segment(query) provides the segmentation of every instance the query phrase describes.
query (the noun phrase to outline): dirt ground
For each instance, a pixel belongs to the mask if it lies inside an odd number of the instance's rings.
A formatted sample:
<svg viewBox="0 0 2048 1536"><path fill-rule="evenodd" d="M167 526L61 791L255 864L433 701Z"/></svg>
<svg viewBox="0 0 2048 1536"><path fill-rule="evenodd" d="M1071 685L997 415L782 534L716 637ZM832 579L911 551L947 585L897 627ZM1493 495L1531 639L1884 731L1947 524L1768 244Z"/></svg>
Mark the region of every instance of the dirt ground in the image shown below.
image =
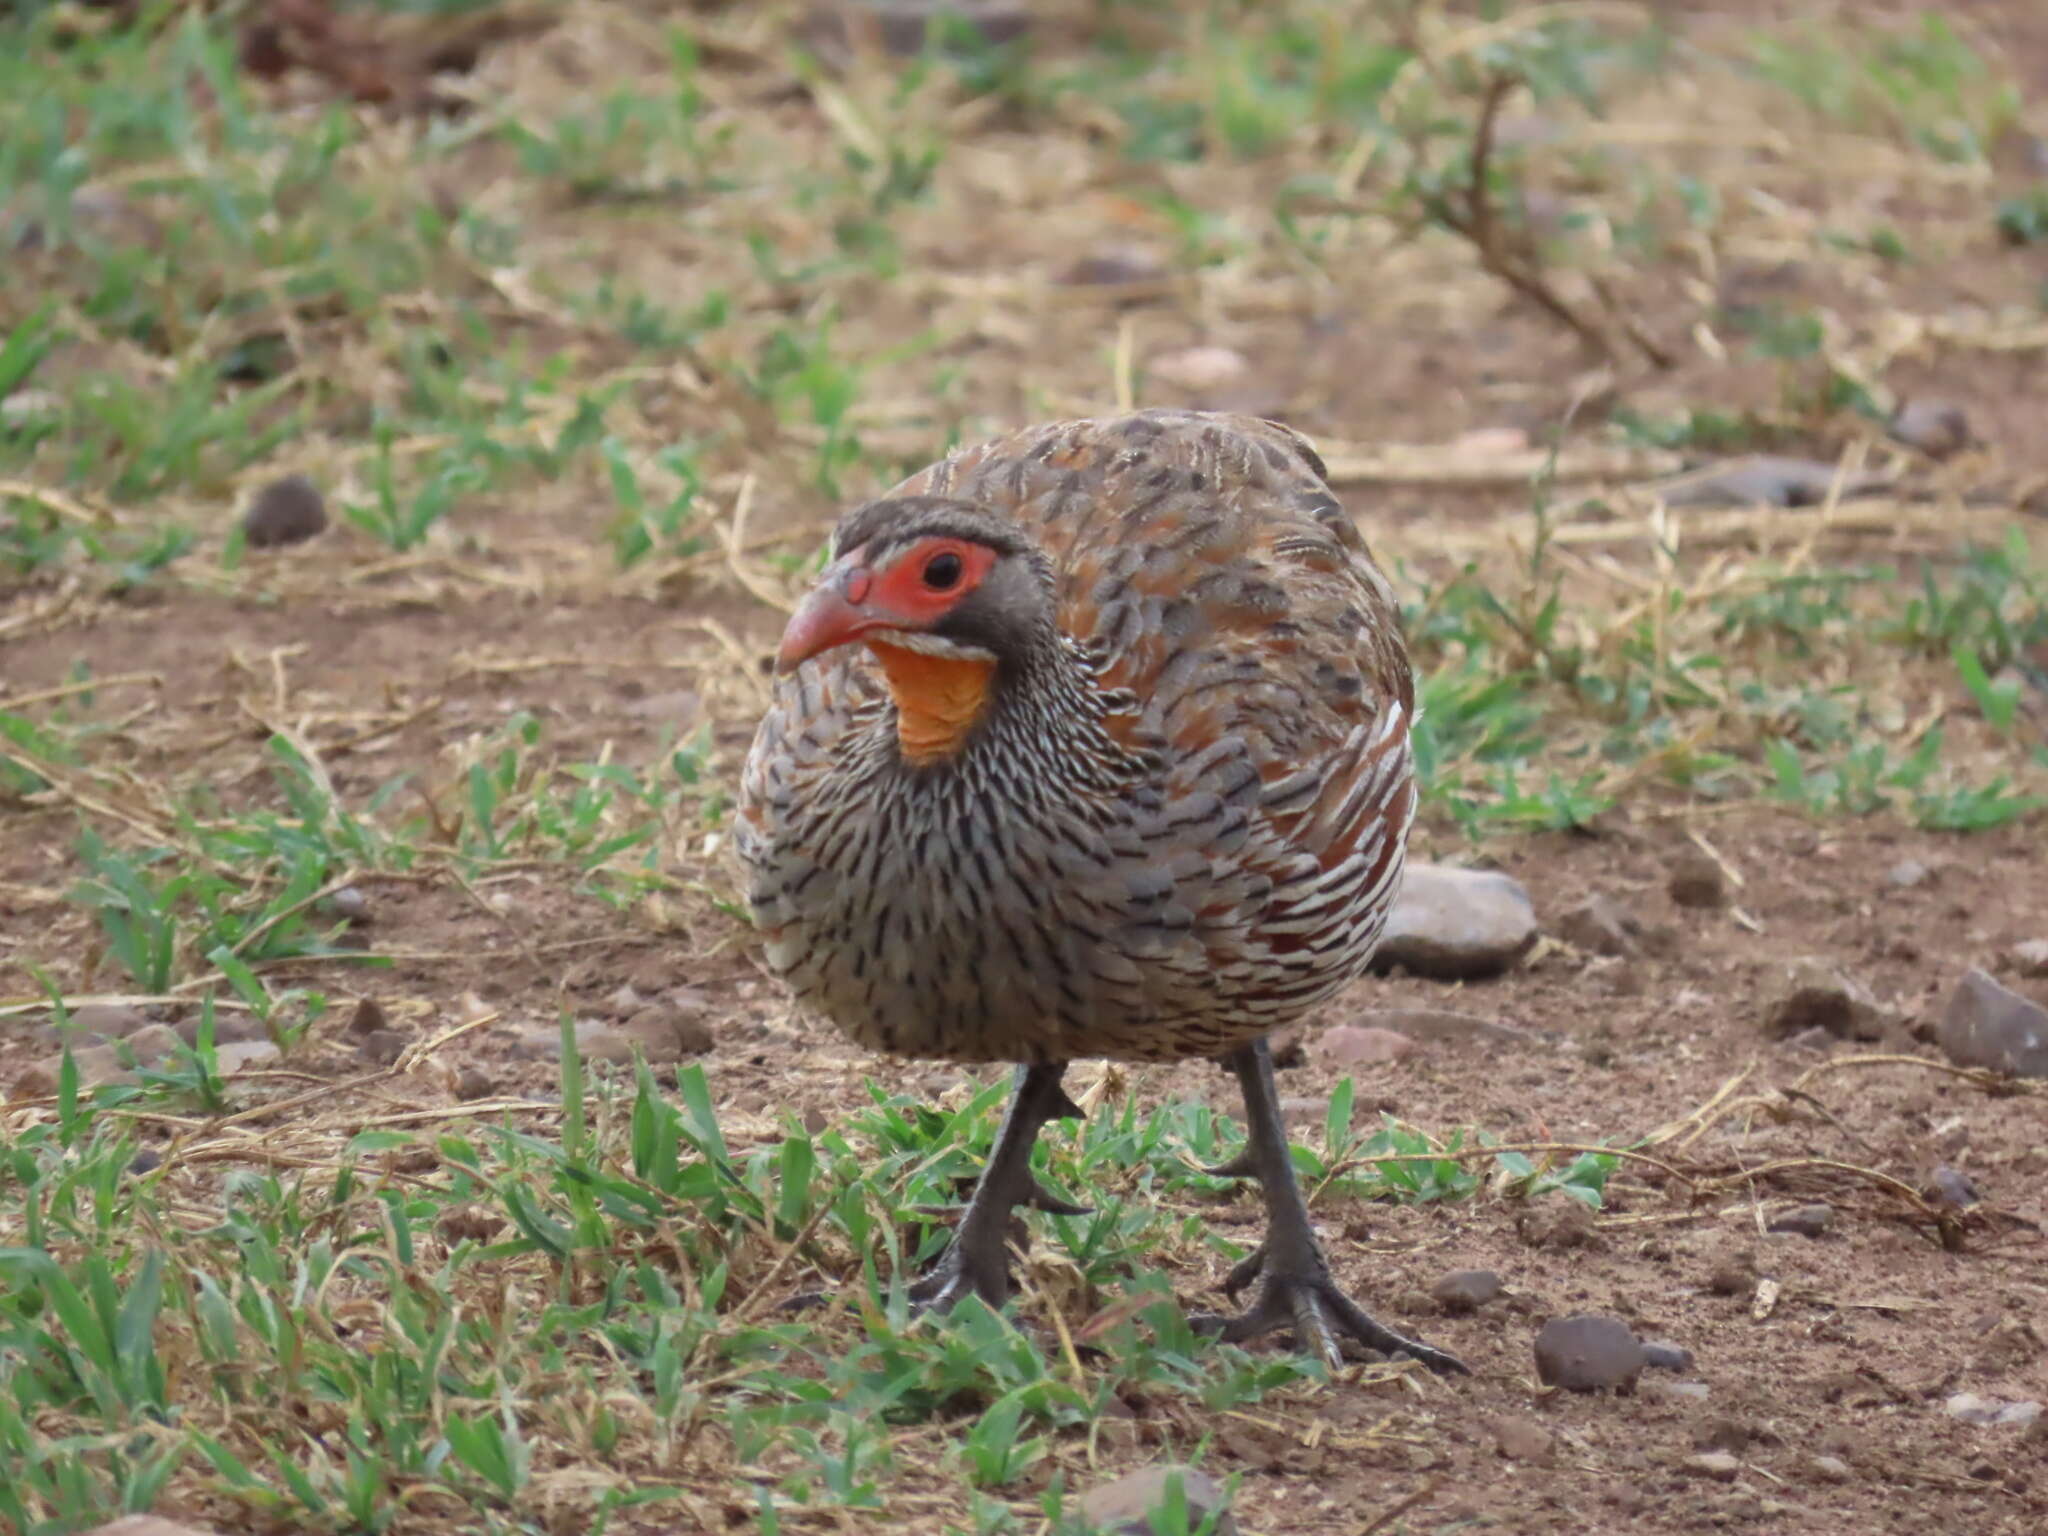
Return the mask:
<svg viewBox="0 0 2048 1536"><path fill-rule="evenodd" d="M1550 939L1503 978L1455 986L1397 975L1362 983L1314 1027L1394 1006L1454 1007L1523 1031L1515 1040L1430 1041L1408 1059L1360 1071L1360 1101L1423 1126L1469 1125L1504 1139L1620 1142L1679 1125L1653 1148L1713 1187L1645 1165L1619 1176L1589 1229L1564 1231L1504 1199L1397 1208L1339 1200L1317 1207L1341 1279L1372 1308L1462 1355L1471 1379L1332 1388L1216 1421L1209 1470L1244 1475L1236 1509L1246 1531L1319 1536L1466 1530L1621 1533L1950 1531L2022 1536L2048 1529L2048 1422L1977 1426L1948 1412L1954 1394L2048 1403L2048 1099L1995 1091L1945 1069L1930 1030L1962 972L1979 965L2048 1004L2048 981L2014 974L2012 945L2048 936L2040 818L1963 838L1876 817L1828 822L1756 805L1710 806L1643 795L1572 833L1495 833L1476 847L1441 817L1419 832L1417 856L1490 863L1524 882L1544 920L1604 894L1647 924L1637 955L1597 958ZM0 651L6 696L59 688L84 672L112 679L74 719L108 727L98 751L147 808L152 784L205 783L228 804L262 802L264 741L279 728L316 740L339 797L352 800L406 769L439 805L477 740L530 712L557 760L652 763L667 744L710 729L709 779L729 786L750 737L781 615L702 562L654 582L558 561L590 509L544 493L478 513L461 543L398 559L346 526L294 551L250 554L243 580L155 585L117 596L26 584L0 601L47 610ZM415 1035L489 1009L499 1016L399 1090L419 1106L449 1104L452 1069L473 1062L502 1094L547 1093L556 1068L513 1058L512 1042L558 1018L624 1016L650 997L681 997L712 1025L707 1070L735 1142L774 1137L782 1114L844 1116L872 1077L938 1097L959 1087L956 1067L881 1063L787 1010L722 901L737 887L714 828L677 824L667 854L691 889L615 911L574 894L560 868L509 866L473 885L371 875L364 933L393 968L348 982ZM1471 428L1554 423L1589 371L1567 336L1468 268L1431 293L1414 248L1389 253L1384 302L1354 273L1310 312L1176 300L1141 320L1141 347L1229 346L1249 358L1248 382L1173 402L1270 409L1346 445L1445 444ZM0 1004L0 1084L47 1050L32 965L81 995L126 989L68 892L75 804L0 816ZM1997 454L1966 472L2010 489L2048 472L2040 352L1929 346L1897 360L1888 387L1957 402ZM1528 511L1525 487L1377 484L1346 490L1345 500L1389 560L1442 573ZM1689 1371L1649 1372L1629 1395L1549 1393L1535 1383L1530 1340L1549 1316L1609 1312L1694 1354ZM1114 312L1070 296L1043 312L1039 347L1094 358L1095 381L1064 396L1005 379L1016 327L979 336L975 420L1102 402L1099 359L1114 338ZM1840 967L1898 1012L1890 1037L1872 1042L1776 1041L1761 1022L1791 963L1806 956ZM1925 316L2019 301L2043 258L1981 247L1898 280L1887 302ZM1622 388L1638 404L1709 397L1726 408L1777 398L1781 369L1709 359ZM1022 194L945 252L957 276L1060 255ZM1783 303L1852 303L1839 272L1777 257L1761 242L1725 253L1724 283L1765 285ZM1102 1445L1102 1475L1146 1462L1204 1427L1186 1409L1140 1404ZM1741 880L1731 909L1679 908L1665 890L1672 859L1700 832ZM2023 79L2048 94L2048 22L2028 3L1981 7ZM1945 1246L1922 1212L1872 1171L1920 1191L1941 1165L1964 1173L1982 1195ZM1824 555L1843 564L1922 553L1949 538L1925 518L1844 534ZM1427 1293L1446 1270L1497 1271L1507 1293L1471 1316L1444 1316ZM1225 1076L1139 1068L1123 1075L1141 1103L1192 1091L1235 1113ZM1304 1060L1282 1071L1283 1095L1318 1101L1335 1081L1310 1032ZM337 1015L295 1066L332 1077L357 1069ZM1982 190L1871 179L1870 198L1983 204ZM757 532L821 529L825 505L798 497L766 506ZM1835 1211L1818 1238L1764 1230L1783 1208L1816 1199ZM1996 534L2019 515L1949 507L1960 528ZM1537 1452L1503 1453L1503 1421L1540 1425ZM1183 1299L1211 1302L1221 1272L1172 1275ZM1766 7L1702 7L1701 26L1751 24ZM1234 1230L1255 1219L1249 1194L1209 1215ZM1737 1458L1724 1477L1688 1461L1717 1450ZM944 438L915 419L895 432L936 448ZM1891 878L1904 860L1926 866L1918 884Z"/></svg>

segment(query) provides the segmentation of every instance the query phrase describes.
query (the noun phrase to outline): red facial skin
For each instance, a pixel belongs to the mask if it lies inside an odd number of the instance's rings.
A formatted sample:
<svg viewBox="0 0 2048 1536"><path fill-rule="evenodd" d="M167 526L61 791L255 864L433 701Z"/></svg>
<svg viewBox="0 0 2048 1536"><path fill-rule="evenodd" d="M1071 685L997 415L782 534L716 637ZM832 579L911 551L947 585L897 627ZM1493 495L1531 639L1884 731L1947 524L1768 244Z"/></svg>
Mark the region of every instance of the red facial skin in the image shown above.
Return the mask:
<svg viewBox="0 0 2048 1536"><path fill-rule="evenodd" d="M928 631L984 580L997 559L995 550L950 536L917 540L878 572L865 564L865 547L853 550L826 570L790 620L777 653L776 672L789 673L806 660L840 646L884 631ZM925 582L925 570L940 554L953 554L960 562L960 575L950 586L935 588Z"/></svg>

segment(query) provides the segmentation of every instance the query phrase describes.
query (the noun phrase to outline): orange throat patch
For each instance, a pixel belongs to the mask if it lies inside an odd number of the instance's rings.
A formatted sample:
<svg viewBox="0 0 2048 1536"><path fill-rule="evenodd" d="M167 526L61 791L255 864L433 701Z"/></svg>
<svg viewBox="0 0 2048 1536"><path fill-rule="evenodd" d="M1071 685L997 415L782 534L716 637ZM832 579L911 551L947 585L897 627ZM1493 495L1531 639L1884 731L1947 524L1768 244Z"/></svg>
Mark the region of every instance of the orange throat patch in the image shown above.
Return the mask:
<svg viewBox="0 0 2048 1536"><path fill-rule="evenodd" d="M994 661L933 655L870 638L866 644L884 672L897 709L899 746L905 761L917 767L951 758L959 751L987 705Z"/></svg>

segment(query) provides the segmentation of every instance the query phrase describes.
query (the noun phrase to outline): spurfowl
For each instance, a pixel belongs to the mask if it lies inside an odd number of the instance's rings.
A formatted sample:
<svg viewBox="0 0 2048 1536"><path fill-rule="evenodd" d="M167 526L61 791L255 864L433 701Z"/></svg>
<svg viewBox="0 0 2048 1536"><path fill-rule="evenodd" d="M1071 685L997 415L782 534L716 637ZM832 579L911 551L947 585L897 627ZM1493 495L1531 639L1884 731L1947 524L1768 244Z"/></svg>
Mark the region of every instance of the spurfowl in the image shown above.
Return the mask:
<svg viewBox="0 0 2048 1536"><path fill-rule="evenodd" d="M944 1256L911 1290L920 1307L944 1308L971 1291L998 1307L1009 1290L1004 1231L1014 1204L1065 1208L1036 1185L1028 1159L1045 1121L1078 1113L1061 1085L1066 1062L1087 1055L1147 1062L1220 1057L1243 1086L1250 1140L1224 1173L1260 1179L1268 1212L1267 1240L1226 1282L1231 1295L1257 1279L1256 1299L1242 1315L1199 1322L1237 1341L1283 1326L1335 1364L1338 1333L1450 1372L1458 1360L1375 1322L1335 1285L1313 1232L1286 1145L1265 1036L1340 991L1367 966L1398 884L1415 799L1409 738L1414 690L1392 595L1307 441L1283 425L1231 415L1148 411L1041 426L955 453L842 518L828 566L789 623L776 660L781 678L744 770L736 837L771 966L804 1003L869 1047L904 1056L1022 1064L993 1154Z"/></svg>

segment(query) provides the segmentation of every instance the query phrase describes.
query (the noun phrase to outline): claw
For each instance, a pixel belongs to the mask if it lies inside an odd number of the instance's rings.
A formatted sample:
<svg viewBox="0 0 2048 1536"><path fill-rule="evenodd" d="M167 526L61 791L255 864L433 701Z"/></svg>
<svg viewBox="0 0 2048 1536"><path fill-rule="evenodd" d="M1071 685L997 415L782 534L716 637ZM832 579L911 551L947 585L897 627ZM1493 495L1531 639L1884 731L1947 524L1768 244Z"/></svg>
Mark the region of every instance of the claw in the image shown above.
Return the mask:
<svg viewBox="0 0 2048 1536"><path fill-rule="evenodd" d="M1251 1143L1247 1142L1246 1146L1237 1154L1227 1161L1218 1165L1203 1167L1202 1171L1212 1177L1223 1178L1254 1178L1259 1176L1260 1169Z"/></svg>
<svg viewBox="0 0 2048 1536"><path fill-rule="evenodd" d="M1033 1178L1029 1194L1024 1203L1038 1210L1056 1215L1073 1217L1093 1214L1094 1208L1073 1203L1053 1194Z"/></svg>
<svg viewBox="0 0 2048 1536"><path fill-rule="evenodd" d="M1438 1374L1469 1374L1469 1369L1457 1357L1388 1328L1365 1313L1326 1276L1304 1279L1267 1271L1252 1306L1233 1318L1211 1313L1193 1315L1189 1322L1200 1332L1238 1344L1284 1327L1292 1327L1298 1347L1314 1352L1333 1370L1342 1364L1340 1336L1347 1337L1391 1357L1411 1357ZM1241 1263L1230 1278L1236 1282L1245 1265Z"/></svg>

